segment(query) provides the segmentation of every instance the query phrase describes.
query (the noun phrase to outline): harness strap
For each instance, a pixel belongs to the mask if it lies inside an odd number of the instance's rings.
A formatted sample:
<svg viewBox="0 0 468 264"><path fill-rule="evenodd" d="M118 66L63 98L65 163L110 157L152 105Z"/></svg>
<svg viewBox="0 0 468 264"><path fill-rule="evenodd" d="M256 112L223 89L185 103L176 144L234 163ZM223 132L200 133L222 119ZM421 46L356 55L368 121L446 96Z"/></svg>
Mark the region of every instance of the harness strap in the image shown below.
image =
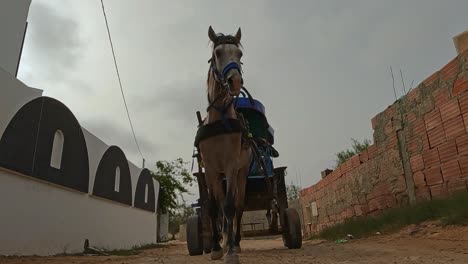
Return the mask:
<svg viewBox="0 0 468 264"><path fill-rule="evenodd" d="M240 88L246 92L250 102L252 106L255 104L255 103L252 96L249 92L245 86L242 86L242 88Z"/></svg>
<svg viewBox="0 0 468 264"><path fill-rule="evenodd" d="M227 130L230 131L232 130L232 128L230 124L230 122L228 122L228 111L229 107L233 104L234 99L232 99L229 104L228 104L221 108L219 108L213 105L212 107L216 110L221 114L221 118L222 122Z"/></svg>
<svg viewBox="0 0 468 264"><path fill-rule="evenodd" d="M268 173L265 162L263 158L260 153L259 149L255 141L253 140L251 140L251 147L253 151L254 156L257 162L262 170L265 177L264 177L266 188L267 186L267 196L268 194L269 198L274 198L271 196L274 196L272 187L270 182L269 179Z"/></svg>
<svg viewBox="0 0 468 264"><path fill-rule="evenodd" d="M198 148L200 142L205 139L215 136L224 134L233 133L239 133L244 131L244 127L239 119L235 119L227 118L225 122L229 123L230 130L227 129L224 122L221 120L208 124L198 127L197 133L195 137L194 146Z"/></svg>

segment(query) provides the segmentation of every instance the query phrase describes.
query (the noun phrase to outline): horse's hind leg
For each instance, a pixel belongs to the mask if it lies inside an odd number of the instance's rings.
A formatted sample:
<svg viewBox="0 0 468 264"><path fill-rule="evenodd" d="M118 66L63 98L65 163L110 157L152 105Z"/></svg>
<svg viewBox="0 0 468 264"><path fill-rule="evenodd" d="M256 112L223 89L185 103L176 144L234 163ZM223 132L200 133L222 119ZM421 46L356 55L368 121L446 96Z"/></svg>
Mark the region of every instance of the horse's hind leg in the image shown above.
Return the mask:
<svg viewBox="0 0 468 264"><path fill-rule="evenodd" d="M269 206L267 209L266 216L268 224L269 229L271 230L271 221L272 223L271 218L271 210Z"/></svg>
<svg viewBox="0 0 468 264"><path fill-rule="evenodd" d="M223 243L222 248L223 246L223 252L226 253L228 248L227 241L227 220L225 216L223 216L222 234L223 238Z"/></svg>
<svg viewBox="0 0 468 264"><path fill-rule="evenodd" d="M237 196L235 201L236 205L236 233L234 243L234 251L237 253L241 253L240 240L241 242L241 230L242 218L244 210L246 186L246 183L249 171L249 167L248 166L239 170L239 174L237 176Z"/></svg>
<svg viewBox="0 0 468 264"><path fill-rule="evenodd" d="M270 204L271 204L271 208L272 215L271 220L270 231L273 232L278 232L278 208L277 204L275 200L272 200Z"/></svg>

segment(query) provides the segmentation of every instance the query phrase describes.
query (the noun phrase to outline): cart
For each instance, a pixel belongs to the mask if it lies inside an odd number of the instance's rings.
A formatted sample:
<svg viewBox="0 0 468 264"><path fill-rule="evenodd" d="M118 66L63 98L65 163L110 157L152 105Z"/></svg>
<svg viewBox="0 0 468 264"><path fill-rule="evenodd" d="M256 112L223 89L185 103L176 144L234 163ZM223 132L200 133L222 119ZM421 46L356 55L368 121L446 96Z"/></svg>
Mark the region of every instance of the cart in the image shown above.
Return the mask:
<svg viewBox="0 0 468 264"><path fill-rule="evenodd" d="M255 141L257 155L264 161L260 162L253 161L250 167L246 189L246 199L244 211L255 211L262 210L273 211L274 218L269 219L270 227L268 233L272 235L281 234L283 239L284 246L290 249L302 248L302 235L299 214L294 208L288 208L285 179L287 167L274 167L273 162L273 158L280 156L273 146L274 142L274 129L269 125L265 113L265 106L259 101L251 98L243 97L237 98L237 102L235 103L236 111L241 114L248 126L248 131ZM191 256L196 255L207 254L211 252L212 241L211 230L211 222L208 210L208 195L201 160L199 153L195 153L193 158L197 158L198 164L198 172L192 174L197 178L199 189L199 198L196 203L191 206L195 208L196 214L187 219L186 234L188 251ZM197 112L198 119L200 124L202 123L200 113ZM279 220L279 227L278 224L277 217ZM221 218L219 222L221 227ZM264 177L266 173L268 177ZM275 216L277 212L278 217Z"/></svg>

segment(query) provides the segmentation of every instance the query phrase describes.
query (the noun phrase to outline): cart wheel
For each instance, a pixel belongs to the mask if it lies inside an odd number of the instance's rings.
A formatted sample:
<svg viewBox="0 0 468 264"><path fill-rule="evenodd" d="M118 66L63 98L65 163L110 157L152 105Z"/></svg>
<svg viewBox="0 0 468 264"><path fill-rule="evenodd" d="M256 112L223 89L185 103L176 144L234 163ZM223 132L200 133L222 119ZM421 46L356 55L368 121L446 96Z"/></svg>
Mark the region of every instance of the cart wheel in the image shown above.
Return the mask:
<svg viewBox="0 0 468 264"><path fill-rule="evenodd" d="M198 255L202 255L203 253L203 242L201 234L201 225L200 220L198 215L195 215L188 218L187 221L186 238L187 236L187 246L189 253L190 256Z"/></svg>
<svg viewBox="0 0 468 264"><path fill-rule="evenodd" d="M300 221L299 215L297 211L293 208L287 208L284 213L285 227L283 233L283 240L284 246L290 249L297 249L302 247L302 239Z"/></svg>

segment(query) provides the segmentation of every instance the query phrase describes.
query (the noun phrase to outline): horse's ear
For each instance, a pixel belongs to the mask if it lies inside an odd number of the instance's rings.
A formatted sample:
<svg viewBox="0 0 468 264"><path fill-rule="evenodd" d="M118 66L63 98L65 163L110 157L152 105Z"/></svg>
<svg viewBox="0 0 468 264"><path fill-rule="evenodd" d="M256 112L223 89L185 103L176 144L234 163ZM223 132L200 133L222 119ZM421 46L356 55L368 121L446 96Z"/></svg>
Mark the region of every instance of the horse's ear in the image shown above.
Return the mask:
<svg viewBox="0 0 468 264"><path fill-rule="evenodd" d="M236 40L240 43L241 37L241 29L240 26L235 36Z"/></svg>
<svg viewBox="0 0 468 264"><path fill-rule="evenodd" d="M216 42L217 36L211 25L209 26L208 35L209 37L212 42Z"/></svg>

